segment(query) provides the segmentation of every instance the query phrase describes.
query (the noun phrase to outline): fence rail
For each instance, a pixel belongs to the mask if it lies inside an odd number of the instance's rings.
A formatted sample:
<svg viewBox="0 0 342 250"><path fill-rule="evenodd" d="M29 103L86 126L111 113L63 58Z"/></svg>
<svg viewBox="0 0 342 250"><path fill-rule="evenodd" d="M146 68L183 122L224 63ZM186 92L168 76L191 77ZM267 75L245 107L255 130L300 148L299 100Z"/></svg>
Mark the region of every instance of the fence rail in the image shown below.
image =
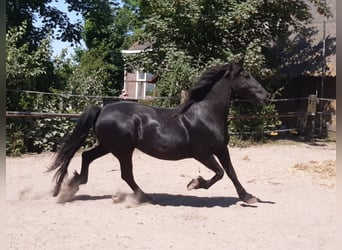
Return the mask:
<svg viewBox="0 0 342 250"><path fill-rule="evenodd" d="M71 118L78 118L80 114L61 113L56 113L32 112L28 112L10 111L6 111L6 117L25 117L44 118L54 118L58 117Z"/></svg>
<svg viewBox="0 0 342 250"><path fill-rule="evenodd" d="M45 112L47 113L41 112L34 112L14 111L6 111L6 117L23 117L44 118L52 118L57 117L72 118L76 118L80 116L80 114L74 113L59 113ZM264 118L268 118L295 117L304 116L307 114L304 112L286 112L288 113L283 113L275 115L245 115L241 114L237 115L229 115L228 118L231 119L251 119Z"/></svg>
<svg viewBox="0 0 342 250"><path fill-rule="evenodd" d="M276 104L283 102L296 102L307 103L307 111L305 108L295 112L284 112L271 115L257 115L249 114L229 115L227 119L234 120L244 120L266 118L296 118L306 120L306 127L304 130L312 131L307 133L311 136L315 131L315 119L322 121L324 117L335 115L331 112L326 112L323 110L316 110L316 107L320 107L320 103L327 102L336 101L336 99L326 98L317 98L317 96L308 96L310 97L292 98L287 98L271 99L270 102ZM72 119L76 119L81 115L77 113L48 112L28 111L6 111L6 117L13 118L17 117L45 118L59 118L59 117ZM107 100L118 101L123 100L116 96L103 96L93 95L91 96L77 95L65 93L58 93L44 92L24 90L6 89L6 91L20 93L54 96L58 96L62 98L89 98L103 101L103 105L105 105ZM300 129L292 127L293 128L286 128L270 131L264 131L265 133L290 132ZM149 97L150 100L181 98L173 96L174 97ZM250 102L253 100L238 99L234 99L232 103L239 103ZM127 99L131 101L140 101L136 99ZM314 103L314 107L310 106L310 102ZM323 125L320 124L320 131ZM313 107L314 112L311 111ZM310 126L308 122L312 123ZM253 133L252 131L247 133ZM313 98L314 102L312 102Z"/></svg>
<svg viewBox="0 0 342 250"><path fill-rule="evenodd" d="M120 99L120 97L118 96L109 96L103 95L105 96L99 95L82 95L78 94L62 93L42 92L38 91L27 90L7 89L5 90L8 92L25 93L30 94L49 95L63 97L65 98L74 97L92 98L97 99ZM293 101L306 100L310 97L301 97L299 98L283 98L271 99L268 101L272 102ZM178 96L171 96L169 97L150 97L146 98L155 99L166 99L181 98ZM328 98L317 98L318 100L327 101L333 101L336 99ZM232 101L243 102L249 102L252 100L240 99L236 99Z"/></svg>

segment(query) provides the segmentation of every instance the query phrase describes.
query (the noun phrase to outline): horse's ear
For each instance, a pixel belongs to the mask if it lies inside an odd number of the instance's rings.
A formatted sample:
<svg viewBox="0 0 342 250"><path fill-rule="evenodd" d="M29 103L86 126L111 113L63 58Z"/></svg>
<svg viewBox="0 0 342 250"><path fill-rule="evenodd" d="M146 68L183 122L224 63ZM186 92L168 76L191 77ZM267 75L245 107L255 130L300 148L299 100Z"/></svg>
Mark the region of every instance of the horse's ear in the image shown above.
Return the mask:
<svg viewBox="0 0 342 250"><path fill-rule="evenodd" d="M243 55L241 59L240 57L240 60L236 63L240 66L243 67L244 61L244 57Z"/></svg>
<svg viewBox="0 0 342 250"><path fill-rule="evenodd" d="M229 64L227 69L223 77L226 77L230 75L233 69L233 65L231 64Z"/></svg>

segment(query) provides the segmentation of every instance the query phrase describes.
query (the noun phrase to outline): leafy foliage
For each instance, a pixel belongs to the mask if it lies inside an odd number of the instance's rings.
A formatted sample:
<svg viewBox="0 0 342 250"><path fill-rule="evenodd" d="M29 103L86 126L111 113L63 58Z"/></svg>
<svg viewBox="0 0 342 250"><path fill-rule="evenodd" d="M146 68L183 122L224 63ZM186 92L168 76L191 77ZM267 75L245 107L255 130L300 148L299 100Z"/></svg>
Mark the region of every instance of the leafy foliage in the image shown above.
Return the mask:
<svg viewBox="0 0 342 250"><path fill-rule="evenodd" d="M38 49L34 51L29 51L29 44L25 43L20 46L17 46L18 42L24 35L27 24L25 21L21 26L9 29L6 35L6 87L10 89L12 88L16 89L19 84L22 89L35 89L42 77L48 73L50 69L49 66L49 62L51 55L50 40L46 39L41 41ZM20 107L21 100L16 100L9 95L7 98L7 107L11 109Z"/></svg>
<svg viewBox="0 0 342 250"><path fill-rule="evenodd" d="M41 44L38 50L37 50L32 53L29 50L29 44L25 43L21 46L17 48L18 41L23 37L28 23L24 22L21 26L12 28L7 32L6 37L6 49L7 53L6 60L6 77L8 86L13 86L16 82L20 81L29 80L42 74L46 73L46 69L44 63L49 60L51 55L49 49L49 40L42 40Z"/></svg>
<svg viewBox="0 0 342 250"><path fill-rule="evenodd" d="M273 93L284 83L279 69L285 69L291 64L297 65L298 61L314 63L318 60L309 49L304 52L294 44L304 39L307 45L310 45L310 37L315 31L305 26L312 21L308 1L300 0L273 1L255 0L180 0L170 1L148 0L125 0L121 1L97 0L65 1L69 11L74 11L82 16L83 22L72 23L66 14L51 5L58 0L8 0L6 7L6 86L8 90L6 97L7 110L58 112L81 112L85 106L101 102L94 96L105 95L117 95L122 87L124 66L121 49L128 49L135 41L151 43L154 50L124 59L128 68L135 67L158 75L157 94L164 97L179 96L183 89L188 89L194 80L206 67L219 63L229 62L244 58L245 67ZM6 144L6 153L15 154L34 151L56 150L60 139L75 125L67 119L42 119L8 118L6 126L7 137ZM279 122L274 119L247 120L233 120L229 126L232 131L240 132L258 129L260 131L274 128ZM74 58L67 58L64 50L57 58L52 58L51 39L57 39L77 44L83 38L88 49L78 49ZM245 103L232 106L232 114L249 113L261 115L276 114L273 104L260 108ZM309 0L320 13L329 17L330 13L323 0ZM175 106L180 102L180 98L173 99L160 99L152 104L166 107ZM45 91L63 95L22 94L21 90ZM92 97L79 99L82 94Z"/></svg>
<svg viewBox="0 0 342 250"><path fill-rule="evenodd" d="M24 136L25 131L21 125L20 123L11 122L7 121L6 124L6 155L18 156L22 154L27 152L27 149L25 145L25 134Z"/></svg>
<svg viewBox="0 0 342 250"><path fill-rule="evenodd" d="M173 1L141 0L140 5L140 15L146 17L143 23L144 31L140 36L140 43L148 42L153 45L153 51L144 52L134 57L130 56L126 60L132 67L145 69L158 75L160 79L157 86L158 93L163 96L169 96L180 93L180 88L187 88L189 84L179 84L179 80L184 74L179 64L185 64L190 73L192 69L200 69L212 64L235 61L244 58L244 65L270 92L274 92L281 87L284 81L278 81L282 78L280 70L289 62L276 57L286 54L291 56L285 59L298 58L298 54L302 53L294 44L299 41L292 38L299 36L309 41L313 31L306 26L312 21L310 7L307 1L290 0L282 1L247 0L243 1L235 0L227 0L211 1L203 0L197 1L191 0ZM258 133L251 136L257 139L257 134L262 135L262 131L274 129L280 123L276 118L269 119L235 120L231 122L230 128L238 133L247 132L248 136L244 135L245 139L251 138L250 133L252 129ZM277 115L274 105L267 105L262 108L245 104L232 106L232 113L239 114ZM320 13L329 17L330 13L327 7L323 1L313 0L311 2ZM160 104L173 106L179 103L175 100L167 102L163 100ZM170 58L178 58L182 55L182 61L170 60ZM301 57L303 62L310 60ZM170 73L169 69L174 72Z"/></svg>
<svg viewBox="0 0 342 250"><path fill-rule="evenodd" d="M173 107L179 104L181 96L181 91L189 88L194 81L195 77L199 76L201 69L200 67L193 67L184 55L185 54L181 53L170 54L170 56L167 60L167 66L163 73L161 78L158 81L157 96L168 97L164 99L157 99L154 103L154 105L165 107Z"/></svg>
<svg viewBox="0 0 342 250"><path fill-rule="evenodd" d="M209 1L205 0L196 1L192 0L172 1L142 0L140 3L142 16L146 17L144 24L145 29L140 38L142 42L152 42L154 51L143 53L140 58L135 58L142 66L152 72L162 72L165 67L164 61L169 57L168 53L176 53L183 52L185 56L189 58L192 65L197 64L204 65L211 61L219 60L225 62L233 61L244 57L246 67L259 78L263 79L273 77L280 65L279 62L269 50L281 44L284 49L284 44L292 44L290 33L298 33L306 31L306 26L312 19L307 1L290 0L282 1L247 0L246 1L232 0ZM329 16L329 11L322 1L312 0L313 4L324 14Z"/></svg>
<svg viewBox="0 0 342 250"><path fill-rule="evenodd" d="M25 30L25 33L17 45L19 46L25 43L29 42L29 49L34 50L38 48L40 44L40 41L46 39L48 34L54 38L59 40L66 41L77 44L81 38L81 31L82 29L81 22L72 23L65 12L62 11L51 5L51 3L57 0L6 0L6 24L7 30L20 26L25 21L27 22L27 26ZM42 22L37 22L39 17Z"/></svg>
<svg viewBox="0 0 342 250"><path fill-rule="evenodd" d="M78 51L76 60L79 62L79 69L76 74L80 74L80 78L89 77L94 76L98 82L95 84L102 86L100 92L104 95L117 95L122 88L123 80L123 73L124 63L121 52L122 47L125 41L125 37L129 27L126 12L122 10L117 2L98 0L96 1L84 1L72 3L73 8L79 9L83 16L85 21L83 37L88 49Z"/></svg>
<svg viewBox="0 0 342 250"><path fill-rule="evenodd" d="M234 104L231 110L231 115L235 115L239 117L238 119L232 119L229 124L229 129L232 133L237 135L240 139L244 140L248 140L257 141L263 140L265 132L274 131L281 123L276 116L277 112L274 104L269 104L261 106L256 105L252 103L245 102L239 103L239 102ZM253 117L250 115L253 114Z"/></svg>

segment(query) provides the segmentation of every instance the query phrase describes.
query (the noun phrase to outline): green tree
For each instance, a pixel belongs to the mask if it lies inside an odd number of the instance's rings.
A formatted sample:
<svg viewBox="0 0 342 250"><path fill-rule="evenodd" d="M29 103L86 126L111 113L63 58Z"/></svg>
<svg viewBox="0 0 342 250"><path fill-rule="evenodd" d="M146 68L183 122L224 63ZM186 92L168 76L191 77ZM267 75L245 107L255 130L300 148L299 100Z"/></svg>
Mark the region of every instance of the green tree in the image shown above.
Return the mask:
<svg viewBox="0 0 342 250"><path fill-rule="evenodd" d="M50 91L56 89L63 89L65 83L59 78L55 72L52 57L52 51L50 44L52 39L57 39L75 44L80 41L82 27L80 22L72 23L65 12L62 12L52 5L57 0L40 0L36 1L28 0L8 0L6 3L6 34L7 42L6 46L8 53L6 60L7 75L6 80L6 89L40 91ZM28 96L16 94L7 90L7 106L8 110L33 110L38 102L33 95Z"/></svg>
<svg viewBox="0 0 342 250"><path fill-rule="evenodd" d="M307 1L290 0L282 1L247 0L243 1L237 0L220 0L216 1L202 0L184 0L174 1L140 0L141 16L147 17L144 23L144 32L140 38L141 42L147 41L153 43L153 51L140 55L139 63L144 65L150 71L155 71L168 66L165 62L168 53L175 51L182 51L185 55L190 57L193 65L197 65L199 60L202 66L212 62L225 62L235 60L244 56L246 67L259 78L266 78L274 74L279 65L269 50L277 46L291 43L291 38L288 34L304 32L307 24L313 20ZM310 0L322 14L330 15L323 1Z"/></svg>
<svg viewBox="0 0 342 250"><path fill-rule="evenodd" d="M181 52L177 52L168 54L167 63L170 66L162 70L164 71L157 74L162 75L158 81L157 96L164 97L160 99L156 99L153 105L164 107L173 107L179 104L181 100L181 94L182 90L187 90L191 86L195 79L195 78L199 76L202 70L202 67L194 67L191 63L191 59Z"/></svg>
<svg viewBox="0 0 342 250"><path fill-rule="evenodd" d="M118 95L123 85L123 60L121 50L125 45L126 38L131 27L131 13L127 7L121 7L118 1L99 0L95 1L81 1L72 3L72 8L81 12L84 19L84 29L82 36L88 49L77 52L77 59L80 69L75 73L81 73L84 77L86 73L91 78L92 75L97 79L99 79L98 73L101 72L101 81L97 84L103 84L102 95Z"/></svg>
<svg viewBox="0 0 342 250"><path fill-rule="evenodd" d="M212 64L235 61L243 57L245 67L272 92L276 92L284 84L279 82L280 76L279 69L287 63L279 58L279 54L290 54L289 50L294 49L295 37L300 35L310 41L308 34L314 32L306 27L312 20L310 9L308 1L302 0L271 1L259 0L219 0L215 1L205 0L180 0L174 1L140 0L140 13L145 19L142 25L144 31L140 36L140 43L148 42L153 44L153 51L142 53L134 57L128 57L127 62L136 68L142 68L159 76L160 80L158 85L159 93L166 96L173 95L180 95L179 81L175 80L180 67L174 65L182 62L175 60L181 53L184 64L192 68L194 72ZM266 129L272 129L277 123L275 119L267 120L261 120L256 121L232 122L230 127L239 132L257 128L261 132ZM263 108L258 108L252 105L245 107L239 106L232 112L239 111L261 114L271 114L276 112L274 106L270 105ZM329 16L330 12L323 1L311 0L311 2L321 14ZM294 57L301 51L291 51ZM175 71L170 74L170 69Z"/></svg>
<svg viewBox="0 0 342 250"><path fill-rule="evenodd" d="M41 40L37 49L32 51L29 48L31 43L27 42L22 44L18 42L26 33L27 22L23 22L23 24L18 27L9 28L6 34L6 87L8 91L6 95L6 108L10 111L22 111L26 110L33 111L50 111L55 108L56 101L44 98L42 95L29 95L19 90L31 90L44 89L46 90L55 86L53 79L49 79L50 84L46 84L48 76L53 74L53 64L51 61L51 56L52 52L49 38ZM41 146L36 149L37 141L43 141L45 135L42 134L41 127L37 126L40 122L35 120L18 118L8 118L6 122L6 153L16 155L37 149L42 150Z"/></svg>
<svg viewBox="0 0 342 250"><path fill-rule="evenodd" d="M71 22L66 13L59 10L50 4L59 0L6 0L6 23L7 31L14 27L18 27L25 21L27 24L25 33L18 42L18 45L29 42L29 49L32 50L36 49L39 45L40 41L48 37L46 35L51 35L53 39L57 39L74 43L78 43L81 38L81 34L82 26L80 21L73 23ZM41 22L38 22L39 18Z"/></svg>
<svg viewBox="0 0 342 250"><path fill-rule="evenodd" d="M6 88L16 90L20 85L19 89L30 90L37 89L51 69L51 64L50 59L52 52L50 45L50 40L48 39L41 40L38 49L32 52L29 48L29 42L25 43L20 46L17 45L19 40L24 36L27 25L25 21L21 26L10 28L6 35L6 49L7 53L6 58ZM33 102L35 101L17 93L9 92L7 95L7 110L28 109L32 108Z"/></svg>
<svg viewBox="0 0 342 250"><path fill-rule="evenodd" d="M66 14L51 6L52 0L43 1L8 1L7 8L7 48L8 54L6 59L7 75L7 110L24 110L48 112L81 112L85 106L96 103L101 100L94 98L82 98L81 95L89 95L93 96L118 94L123 82L123 62L121 52L131 21L129 17L130 13L126 8L124 12L117 1L99 0L65 1L69 5L69 9L81 14L84 20L85 28L81 27L81 23L71 24ZM14 118L9 118L7 122L7 139L6 146L7 152L16 154L31 151L55 150L58 145L58 141L72 125L65 119L41 119L37 120ZM78 49L74 60L66 58L65 51L59 56L53 60L50 45L51 38L77 43L82 37L86 43L87 49ZM52 92L64 95L46 95L21 93L20 90L28 90ZM22 27L20 20L27 20ZM37 22L39 17L41 24Z"/></svg>

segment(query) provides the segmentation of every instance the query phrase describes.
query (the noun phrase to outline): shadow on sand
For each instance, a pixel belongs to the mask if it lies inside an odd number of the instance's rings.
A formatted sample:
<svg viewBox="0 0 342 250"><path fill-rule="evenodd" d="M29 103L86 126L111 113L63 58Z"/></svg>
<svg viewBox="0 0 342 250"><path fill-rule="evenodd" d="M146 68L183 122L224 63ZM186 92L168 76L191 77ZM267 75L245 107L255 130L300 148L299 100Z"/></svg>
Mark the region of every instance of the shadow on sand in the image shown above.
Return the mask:
<svg viewBox="0 0 342 250"><path fill-rule="evenodd" d="M228 207L232 205L236 204L240 201L238 198L234 197L203 197L184 195L180 195L161 193L156 193L152 194L148 194L152 199L152 204L156 205L165 206L172 206L179 207L177 206L199 207L213 207L217 206L222 207Z"/></svg>
<svg viewBox="0 0 342 250"><path fill-rule="evenodd" d="M180 206L204 208L219 207L230 207L231 205L235 205L241 202L239 198L235 197L225 197L221 196L211 197L202 197L185 195L181 195L162 193L155 193L151 194L147 194L152 198L151 205L167 206L171 206L178 207ZM90 201L108 199L112 199L112 195L93 196L89 195L75 195L70 202L77 201L85 201L89 200ZM275 204L275 202L269 201L265 201L258 199L258 203L253 204L248 204L242 203L241 206L245 207L249 207L256 208L257 204L262 203Z"/></svg>
<svg viewBox="0 0 342 250"><path fill-rule="evenodd" d="M75 195L70 201L70 202L75 201L93 201L97 200L112 199L112 195L103 195L99 196L85 195Z"/></svg>
<svg viewBox="0 0 342 250"><path fill-rule="evenodd" d="M241 200L235 197L200 197L196 196L180 195L161 193L155 193L151 194L147 194L152 198L151 205L169 206L173 206L178 207L178 206L199 207L213 207L217 206L222 207L228 207L235 204ZM81 201L91 201L108 199L112 199L112 195L93 196L91 195L76 195L68 202ZM133 194L120 194L125 196L129 196Z"/></svg>

